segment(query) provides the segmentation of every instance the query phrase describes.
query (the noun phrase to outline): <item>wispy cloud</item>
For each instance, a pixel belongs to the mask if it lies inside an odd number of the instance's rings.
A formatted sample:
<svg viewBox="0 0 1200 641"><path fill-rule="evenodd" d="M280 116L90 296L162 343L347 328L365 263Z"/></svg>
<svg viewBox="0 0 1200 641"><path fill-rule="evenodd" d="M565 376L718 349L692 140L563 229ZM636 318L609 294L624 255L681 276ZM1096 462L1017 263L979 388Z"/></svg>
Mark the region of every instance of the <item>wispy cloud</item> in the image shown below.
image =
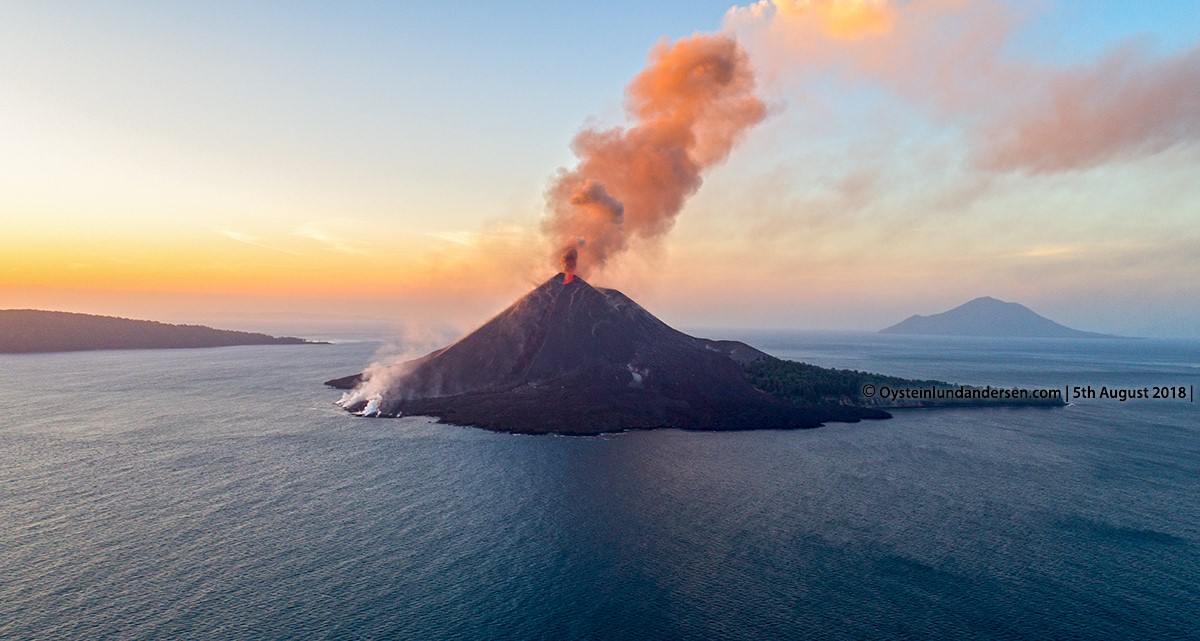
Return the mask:
<svg viewBox="0 0 1200 641"><path fill-rule="evenodd" d="M347 239L345 230L352 230L360 234L365 233L366 226L360 221L352 219L330 219L308 221L295 228L292 232L293 235L320 243L332 250L343 253L365 255L370 253L360 243Z"/></svg>
<svg viewBox="0 0 1200 641"><path fill-rule="evenodd" d="M463 247L473 247L528 243L533 241L534 235L527 225L493 223L480 230L443 230L423 233L425 236Z"/></svg>
<svg viewBox="0 0 1200 641"><path fill-rule="evenodd" d="M1030 258L1053 258L1069 256L1079 253L1080 248L1072 245L1052 245L1035 247L1019 253L1018 256Z"/></svg>
<svg viewBox="0 0 1200 641"><path fill-rule="evenodd" d="M293 255L300 255L297 252L263 242L254 235L237 230L229 229L219 229L215 231L221 235L236 242L272 251Z"/></svg>
<svg viewBox="0 0 1200 641"><path fill-rule="evenodd" d="M479 233L466 231L443 231L441 232L426 232L425 236L453 244L466 246L474 244L478 239Z"/></svg>

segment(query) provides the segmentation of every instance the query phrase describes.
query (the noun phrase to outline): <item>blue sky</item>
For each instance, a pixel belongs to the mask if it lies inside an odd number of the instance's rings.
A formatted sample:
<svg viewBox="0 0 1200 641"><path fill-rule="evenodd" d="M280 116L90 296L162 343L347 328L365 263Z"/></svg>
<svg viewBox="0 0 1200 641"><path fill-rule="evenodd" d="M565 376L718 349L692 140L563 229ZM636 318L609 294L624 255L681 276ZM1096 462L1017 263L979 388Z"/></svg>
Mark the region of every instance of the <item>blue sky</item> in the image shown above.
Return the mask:
<svg viewBox="0 0 1200 641"><path fill-rule="evenodd" d="M773 110L690 199L671 234L601 276L678 324L875 328L913 313L932 313L982 294L1023 302L1059 320L1093 330L1175 335L1200 333L1194 222L1200 215L1196 137L1184 122L1171 145L1158 138L1129 142L1111 156L1066 169L981 171L971 165L981 133L1036 112L1038 94L1134 46L1134 73L1153 77L1197 47L1198 2L967 2L965 13L988 7L1010 18L994 60L1018 62L1040 86L985 86L973 95L926 98L920 67L940 45L936 31L912 49L911 75L866 64L871 39L822 42L820 62L724 21L730 3L710 2L498 5L494 3L7 3L0 10L0 113L12 129L0 159L0 210L10 231L0 274L0 307L34 306L191 320L237 320L237 313L447 317L469 326L534 282L546 268L537 227L545 211L543 194L556 170L576 163L569 142L582 127L622 125L624 89L657 41L731 28L760 70L761 94ZM924 18L900 1L895 31ZM987 91L1011 110L990 109ZM1175 96L1184 115L1193 98ZM964 29L987 27L963 18Z"/></svg>

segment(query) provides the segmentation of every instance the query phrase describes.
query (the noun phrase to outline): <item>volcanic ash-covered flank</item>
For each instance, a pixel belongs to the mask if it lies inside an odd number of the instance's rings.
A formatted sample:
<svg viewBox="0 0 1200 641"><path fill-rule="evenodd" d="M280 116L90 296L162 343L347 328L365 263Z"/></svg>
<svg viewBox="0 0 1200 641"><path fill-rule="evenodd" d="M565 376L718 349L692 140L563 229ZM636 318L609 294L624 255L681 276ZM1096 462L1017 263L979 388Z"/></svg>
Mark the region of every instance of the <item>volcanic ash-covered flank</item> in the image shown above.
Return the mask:
<svg viewBox="0 0 1200 641"><path fill-rule="evenodd" d="M701 430L780 429L815 427L826 421L854 421L864 418L885 418L889 415L879 410L831 404L799 405L783 401L754 388L743 374L743 364L768 356L741 342L700 339L674 330L617 290L594 288L578 276L567 283L560 272L487 323L450 346L401 365L327 382L334 387L353 388L340 403L349 411L384 416L411 414L434 416L445 422L508 432L589 434L666 427Z"/></svg>

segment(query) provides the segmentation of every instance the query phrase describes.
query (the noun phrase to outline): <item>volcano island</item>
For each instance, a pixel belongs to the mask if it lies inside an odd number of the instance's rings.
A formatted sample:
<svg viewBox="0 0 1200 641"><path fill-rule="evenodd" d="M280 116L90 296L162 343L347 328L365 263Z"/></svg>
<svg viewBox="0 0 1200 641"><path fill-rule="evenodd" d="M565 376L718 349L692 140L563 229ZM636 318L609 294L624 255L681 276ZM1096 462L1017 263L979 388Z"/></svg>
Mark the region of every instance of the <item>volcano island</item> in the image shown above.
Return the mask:
<svg viewBox="0 0 1200 641"><path fill-rule="evenodd" d="M396 417L406 415L433 416L442 422L513 433L595 434L658 428L702 430L793 429L818 427L825 423L891 418L878 399L862 398L862 385L958 387L939 381L916 381L846 370L829 369L778 359L741 342L698 338L673 329L617 290L600 288L560 273L545 282L482 326L451 345L401 365L326 381L330 387L349 390L338 404L361 416ZM942 402L893 404L888 407L966 404ZM1003 404L1051 404L1009 401Z"/></svg>

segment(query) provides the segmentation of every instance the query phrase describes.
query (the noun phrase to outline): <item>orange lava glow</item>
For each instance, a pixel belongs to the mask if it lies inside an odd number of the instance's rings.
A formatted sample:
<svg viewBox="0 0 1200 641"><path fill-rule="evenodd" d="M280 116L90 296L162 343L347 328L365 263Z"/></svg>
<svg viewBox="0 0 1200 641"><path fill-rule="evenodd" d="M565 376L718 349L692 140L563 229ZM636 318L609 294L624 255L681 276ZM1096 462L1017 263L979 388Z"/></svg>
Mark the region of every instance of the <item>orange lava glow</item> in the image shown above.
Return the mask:
<svg viewBox="0 0 1200 641"><path fill-rule="evenodd" d="M563 284L565 285L570 283L574 280L578 257L578 252L576 248L572 247L566 250L562 255L562 267L564 274Z"/></svg>

